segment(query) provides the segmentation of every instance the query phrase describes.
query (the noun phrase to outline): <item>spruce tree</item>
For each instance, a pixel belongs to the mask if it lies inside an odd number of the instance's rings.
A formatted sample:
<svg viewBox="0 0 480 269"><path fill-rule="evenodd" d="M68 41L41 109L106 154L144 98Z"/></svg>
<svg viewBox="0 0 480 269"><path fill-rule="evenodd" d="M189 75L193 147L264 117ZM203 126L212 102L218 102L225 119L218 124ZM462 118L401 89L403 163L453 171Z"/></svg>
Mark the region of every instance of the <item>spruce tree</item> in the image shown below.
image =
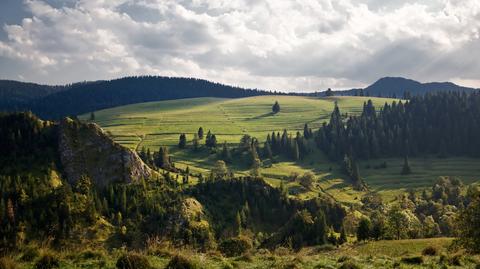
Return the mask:
<svg viewBox="0 0 480 269"><path fill-rule="evenodd" d="M340 234L340 236L338 240L338 243L341 245L347 242L348 241L346 231L344 226L342 223Z"/></svg>
<svg viewBox="0 0 480 269"><path fill-rule="evenodd" d="M270 159L272 162L273 160L273 154L269 143L267 142L265 142L264 145L264 157Z"/></svg>
<svg viewBox="0 0 480 269"><path fill-rule="evenodd" d="M358 241L363 241L367 240L370 236L371 232L371 221L366 218L362 218L360 221L356 232Z"/></svg>
<svg viewBox="0 0 480 269"><path fill-rule="evenodd" d="M227 163L230 163L231 161L231 155L229 150L228 149L226 141L223 143L221 155L221 159Z"/></svg>
<svg viewBox="0 0 480 269"><path fill-rule="evenodd" d="M401 172L402 175L408 175L412 173L409 162L408 156L405 156L404 158L404 162Z"/></svg>
<svg viewBox="0 0 480 269"><path fill-rule="evenodd" d="M272 112L275 114L279 112L280 112L280 106L278 102L279 101L275 101L274 105L272 107Z"/></svg>
<svg viewBox="0 0 480 269"><path fill-rule="evenodd" d="M192 141L192 144L194 151L198 151L199 147L199 141L198 134L194 134L194 137Z"/></svg>
<svg viewBox="0 0 480 269"><path fill-rule="evenodd" d="M186 135L183 133L182 133L179 138L179 142L178 146L180 149L184 149L186 146L187 142Z"/></svg>

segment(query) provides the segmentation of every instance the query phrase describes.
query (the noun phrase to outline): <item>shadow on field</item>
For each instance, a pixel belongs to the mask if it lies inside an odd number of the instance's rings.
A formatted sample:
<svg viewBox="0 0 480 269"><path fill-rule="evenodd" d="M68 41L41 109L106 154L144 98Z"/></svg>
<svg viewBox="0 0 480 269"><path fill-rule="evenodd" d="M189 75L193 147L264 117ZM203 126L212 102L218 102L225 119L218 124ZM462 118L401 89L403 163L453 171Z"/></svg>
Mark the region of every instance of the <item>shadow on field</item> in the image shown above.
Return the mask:
<svg viewBox="0 0 480 269"><path fill-rule="evenodd" d="M247 119L248 121L253 120L261 119L267 117L272 116L276 113L272 112L268 112L270 113L267 113L260 115Z"/></svg>

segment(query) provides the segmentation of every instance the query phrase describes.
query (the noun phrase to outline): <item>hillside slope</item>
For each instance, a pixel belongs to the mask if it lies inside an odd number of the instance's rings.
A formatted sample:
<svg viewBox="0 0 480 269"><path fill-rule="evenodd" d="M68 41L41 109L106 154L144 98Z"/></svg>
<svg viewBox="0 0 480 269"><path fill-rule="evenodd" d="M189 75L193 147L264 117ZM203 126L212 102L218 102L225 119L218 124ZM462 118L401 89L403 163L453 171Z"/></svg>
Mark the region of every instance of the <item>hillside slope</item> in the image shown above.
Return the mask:
<svg viewBox="0 0 480 269"><path fill-rule="evenodd" d="M148 76L141 77L129 77L106 81L87 82L55 87L17 82L6 82L0 83L0 97L7 101L0 101L0 110L10 111L15 109L30 110L42 118L51 119L58 119L66 116L77 115L92 111L124 105L144 102L177 99L197 97L209 97L234 98L272 94L269 92L235 87L193 78L179 78Z"/></svg>

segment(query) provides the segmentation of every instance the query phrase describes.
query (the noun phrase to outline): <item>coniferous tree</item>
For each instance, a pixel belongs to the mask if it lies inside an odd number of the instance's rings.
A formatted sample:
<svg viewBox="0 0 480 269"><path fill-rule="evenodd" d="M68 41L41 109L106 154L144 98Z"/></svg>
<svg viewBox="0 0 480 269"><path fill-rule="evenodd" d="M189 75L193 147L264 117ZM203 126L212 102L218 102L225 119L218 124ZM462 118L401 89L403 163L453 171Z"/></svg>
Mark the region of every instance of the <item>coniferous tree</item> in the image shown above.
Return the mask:
<svg viewBox="0 0 480 269"><path fill-rule="evenodd" d="M362 218L360 221L356 232L358 241L363 241L367 240L370 236L371 232L371 221L366 218Z"/></svg>
<svg viewBox="0 0 480 269"><path fill-rule="evenodd" d="M194 151L198 151L199 149L199 141L198 134L194 134L194 137L192 141L192 144Z"/></svg>
<svg viewBox="0 0 480 269"><path fill-rule="evenodd" d="M341 245L347 242L348 240L345 228L346 227L342 224L340 232L340 235L338 239L338 243Z"/></svg>
<svg viewBox="0 0 480 269"><path fill-rule="evenodd" d="M229 150L228 149L226 141L223 143L222 150L221 155L220 155L222 160L226 162L226 163L230 163L231 161L231 155Z"/></svg>
<svg viewBox="0 0 480 269"><path fill-rule="evenodd" d="M403 163L401 174L404 175L408 175L412 173L409 162L408 157L409 156L405 156L404 159L404 165Z"/></svg>
<svg viewBox="0 0 480 269"><path fill-rule="evenodd" d="M272 107L272 112L275 114L279 112L280 112L280 106L278 102L279 101L275 101L274 105Z"/></svg>
<svg viewBox="0 0 480 269"><path fill-rule="evenodd" d="M95 113L93 112L90 113L90 119L89 117L90 121L95 121Z"/></svg>
<svg viewBox="0 0 480 269"><path fill-rule="evenodd" d="M182 133L179 138L179 142L178 146L180 149L184 149L186 146L187 142L186 135L183 133Z"/></svg>
<svg viewBox="0 0 480 269"><path fill-rule="evenodd" d="M273 160L273 154L271 148L270 143L266 142L264 144L264 154L265 158L269 158L267 159Z"/></svg>
<svg viewBox="0 0 480 269"><path fill-rule="evenodd" d="M203 139L204 133L204 131L202 127L199 127L197 134L198 135L198 139L201 139L199 140Z"/></svg>

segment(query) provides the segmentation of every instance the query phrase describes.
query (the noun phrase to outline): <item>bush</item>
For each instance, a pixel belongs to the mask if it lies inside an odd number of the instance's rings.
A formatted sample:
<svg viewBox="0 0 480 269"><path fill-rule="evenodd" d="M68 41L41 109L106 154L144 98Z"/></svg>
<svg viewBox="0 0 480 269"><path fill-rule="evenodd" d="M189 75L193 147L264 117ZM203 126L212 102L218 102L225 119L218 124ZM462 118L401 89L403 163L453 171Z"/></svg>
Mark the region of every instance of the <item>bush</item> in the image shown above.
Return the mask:
<svg viewBox="0 0 480 269"><path fill-rule="evenodd" d="M423 262L424 261L422 256L412 256L410 257L403 257L401 260L401 262L408 264L422 264Z"/></svg>
<svg viewBox="0 0 480 269"><path fill-rule="evenodd" d="M35 263L34 268L37 269L46 269L59 268L60 266L60 262L59 258L55 255L50 253L46 253Z"/></svg>
<svg viewBox="0 0 480 269"><path fill-rule="evenodd" d="M105 256L103 252L92 250L88 249L88 250L83 251L80 255L81 258L85 260L100 260L105 258Z"/></svg>
<svg viewBox="0 0 480 269"><path fill-rule="evenodd" d="M30 262L36 259L40 254L38 248L34 247L29 247L25 248L21 257L22 262L23 261Z"/></svg>
<svg viewBox="0 0 480 269"><path fill-rule="evenodd" d="M200 268L197 263L188 258L184 256L179 255L175 255L170 261L165 268L166 269L198 269Z"/></svg>
<svg viewBox="0 0 480 269"><path fill-rule="evenodd" d="M16 269L17 267L17 266L14 260L8 257L4 257L0 258L0 269Z"/></svg>
<svg viewBox="0 0 480 269"><path fill-rule="evenodd" d="M361 267L352 261L347 261L343 263L339 268L340 269L360 269Z"/></svg>
<svg viewBox="0 0 480 269"><path fill-rule="evenodd" d="M150 269L151 267L149 262L147 258L143 255L135 253L126 253L119 257L116 263L116 267L119 269Z"/></svg>
<svg viewBox="0 0 480 269"><path fill-rule="evenodd" d="M429 246L424 249L423 248L422 255L427 256L436 256L438 253L439 252L437 248L432 246Z"/></svg>
<svg viewBox="0 0 480 269"><path fill-rule="evenodd" d="M230 257L239 256L246 253L246 252L252 248L252 242L248 238L240 236L241 237L231 238L227 239L221 242L219 246L219 249L225 256Z"/></svg>
<svg viewBox="0 0 480 269"><path fill-rule="evenodd" d="M457 254L452 256L448 258L448 264L454 266L462 266L462 264L463 256L461 254Z"/></svg>

